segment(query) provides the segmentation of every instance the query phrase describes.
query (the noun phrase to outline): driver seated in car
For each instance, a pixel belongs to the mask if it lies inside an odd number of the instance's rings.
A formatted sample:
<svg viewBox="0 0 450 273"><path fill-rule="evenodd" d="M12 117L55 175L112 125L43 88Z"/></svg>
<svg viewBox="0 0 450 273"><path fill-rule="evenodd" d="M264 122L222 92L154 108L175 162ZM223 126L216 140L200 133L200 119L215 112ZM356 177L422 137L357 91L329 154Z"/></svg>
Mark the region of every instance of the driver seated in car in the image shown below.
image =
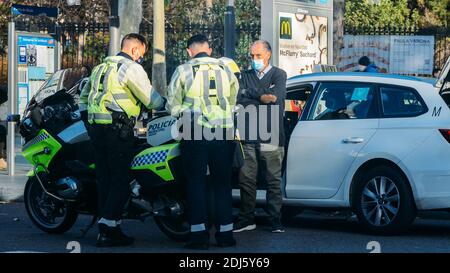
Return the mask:
<svg viewBox="0 0 450 273"><path fill-rule="evenodd" d="M347 113L347 103L344 92L332 92L329 90L323 94L322 100L326 102L325 103L326 110L318 115L315 120L325 120L344 119L348 119L351 117Z"/></svg>

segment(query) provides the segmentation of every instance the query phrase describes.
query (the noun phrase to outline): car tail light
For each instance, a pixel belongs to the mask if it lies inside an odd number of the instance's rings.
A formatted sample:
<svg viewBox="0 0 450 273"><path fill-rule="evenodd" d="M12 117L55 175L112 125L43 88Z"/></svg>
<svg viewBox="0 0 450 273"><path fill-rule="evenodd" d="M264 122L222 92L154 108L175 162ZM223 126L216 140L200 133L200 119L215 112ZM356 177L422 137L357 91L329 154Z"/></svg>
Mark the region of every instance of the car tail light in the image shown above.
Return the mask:
<svg viewBox="0 0 450 273"><path fill-rule="evenodd" d="M439 130L445 139L450 143L450 129L441 129Z"/></svg>

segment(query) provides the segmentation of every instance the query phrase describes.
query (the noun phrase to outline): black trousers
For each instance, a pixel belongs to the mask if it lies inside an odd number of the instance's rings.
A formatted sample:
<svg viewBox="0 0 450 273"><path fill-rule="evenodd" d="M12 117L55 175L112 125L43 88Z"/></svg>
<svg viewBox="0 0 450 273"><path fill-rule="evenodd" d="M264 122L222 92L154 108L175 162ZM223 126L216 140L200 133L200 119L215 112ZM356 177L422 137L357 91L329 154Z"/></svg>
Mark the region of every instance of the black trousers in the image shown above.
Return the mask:
<svg viewBox="0 0 450 273"><path fill-rule="evenodd" d="M196 140L194 141L186 140L181 141L181 152L184 174L187 181L187 200L189 220L191 226L201 225L203 224L207 225L207 211L208 211L206 183L207 166L209 165L212 186L214 193L214 207L216 218L216 224L218 227L232 224L232 201L231 176L232 157L231 156L231 142L223 140L214 140L210 141L202 140Z"/></svg>
<svg viewBox="0 0 450 273"><path fill-rule="evenodd" d="M94 147L95 153L96 174L98 186L98 217L110 220L120 220L125 206L128 200L130 193L130 188L131 176L130 167L133 157L134 137L132 129L125 138L120 138L118 130L113 130L112 125L105 125L95 124L90 126L89 133Z"/></svg>
<svg viewBox="0 0 450 273"><path fill-rule="evenodd" d="M7 131L6 127L4 125L0 125L0 142L6 143Z"/></svg>

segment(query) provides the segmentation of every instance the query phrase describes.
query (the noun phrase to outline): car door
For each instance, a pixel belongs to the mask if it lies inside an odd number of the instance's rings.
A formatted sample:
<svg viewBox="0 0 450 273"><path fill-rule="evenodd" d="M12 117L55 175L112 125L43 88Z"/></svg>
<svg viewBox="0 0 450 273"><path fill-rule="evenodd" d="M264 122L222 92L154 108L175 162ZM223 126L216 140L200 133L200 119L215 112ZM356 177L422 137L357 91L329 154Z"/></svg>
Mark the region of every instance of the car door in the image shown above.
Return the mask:
<svg viewBox="0 0 450 273"><path fill-rule="evenodd" d="M374 84L353 82L321 82L316 88L314 100L307 114L297 125L292 133L288 148L286 178L286 198L303 199L328 199L336 194L348 170L360 151L369 141L379 127L379 117L378 98Z"/></svg>
<svg viewBox="0 0 450 273"><path fill-rule="evenodd" d="M379 147L393 155L400 160L422 145L433 132L429 117L434 114L427 106L425 102L421 97L418 91L411 87L385 84L379 84L378 86L381 105L381 116L379 129L373 138L370 149L380 149ZM424 114L428 112L428 116Z"/></svg>
<svg viewBox="0 0 450 273"><path fill-rule="evenodd" d="M450 83L449 85L450 79L450 72L449 74L450 68L450 57L449 57L446 62L443 69L438 78L435 85L439 92L441 96L449 107L450 107Z"/></svg>

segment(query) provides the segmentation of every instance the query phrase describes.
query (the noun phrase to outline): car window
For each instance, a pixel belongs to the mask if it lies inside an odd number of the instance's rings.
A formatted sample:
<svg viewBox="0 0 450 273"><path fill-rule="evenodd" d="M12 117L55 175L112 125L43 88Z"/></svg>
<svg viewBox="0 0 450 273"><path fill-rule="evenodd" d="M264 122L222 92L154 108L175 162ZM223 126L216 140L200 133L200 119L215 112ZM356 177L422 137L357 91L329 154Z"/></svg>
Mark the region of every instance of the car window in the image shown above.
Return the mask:
<svg viewBox="0 0 450 273"><path fill-rule="evenodd" d="M325 120L348 119L360 119L375 118L378 116L376 103L375 102L375 89L372 84L362 83L345 83L327 82L321 84L317 92L318 98L313 107L309 120Z"/></svg>
<svg viewBox="0 0 450 273"><path fill-rule="evenodd" d="M285 134L288 140L291 134L295 128L303 113L308 113L305 110L306 105L313 91L313 85L316 83L311 83L309 84L296 86L288 88L287 91L285 103L285 111L284 120Z"/></svg>
<svg viewBox="0 0 450 273"><path fill-rule="evenodd" d="M383 86L379 88L380 90L382 105L382 109L384 116L392 117L397 116L401 117L416 116L426 112L426 108L423 102L417 93L413 89L401 87Z"/></svg>
<svg viewBox="0 0 450 273"><path fill-rule="evenodd" d="M306 103L310 96L312 92L313 86L311 85L306 85L304 86L296 86L298 87L288 89L288 91L286 95L285 106L285 114L290 116L293 117L299 118L303 112Z"/></svg>

